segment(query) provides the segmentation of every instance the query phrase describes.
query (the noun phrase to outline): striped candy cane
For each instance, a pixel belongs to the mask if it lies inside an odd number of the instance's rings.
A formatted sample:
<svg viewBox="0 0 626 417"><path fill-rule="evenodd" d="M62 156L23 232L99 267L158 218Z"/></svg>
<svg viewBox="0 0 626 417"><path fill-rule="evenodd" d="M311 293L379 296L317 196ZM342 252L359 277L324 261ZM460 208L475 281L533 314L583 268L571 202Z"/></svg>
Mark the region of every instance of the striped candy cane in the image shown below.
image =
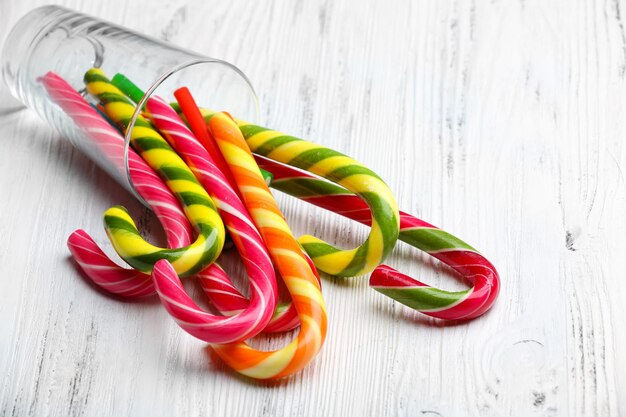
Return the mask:
<svg viewBox="0 0 626 417"><path fill-rule="evenodd" d="M73 232L68 239L67 245L73 258L91 281L105 292L128 299L140 298L152 295L156 292L150 276L134 269L123 268L111 260L100 248L89 234L80 229Z"/></svg>
<svg viewBox="0 0 626 417"><path fill-rule="evenodd" d="M124 139L117 129L113 128L93 107L62 78L54 73L48 72L40 80L50 97L72 120L83 133L114 166L123 171ZM105 291L124 297L133 298L154 294L155 290L150 277L136 270L120 267L107 257L86 231L76 230L68 239L67 243L73 257L89 279ZM130 148L128 157L130 176L136 190L151 207L162 224L170 247L179 247L188 245L191 240L191 230L179 203L155 172Z"/></svg>
<svg viewBox="0 0 626 417"><path fill-rule="evenodd" d="M151 125L139 114L131 131L131 143L145 161L161 175L182 204L187 217L198 234L197 240L187 247L172 249L157 247L145 241L139 233L132 219L124 207L116 206L106 211L104 217L105 227L115 249L124 260L137 269L143 272L150 272L158 259L167 259L181 276L187 276L198 272L215 261L223 246L225 233L223 224L213 202L184 162ZM84 79L88 92L98 98L110 118L124 129L128 128L135 106L115 87L111 83L101 70L94 68L86 73Z"/></svg>
<svg viewBox="0 0 626 417"><path fill-rule="evenodd" d="M148 296L156 293L150 276L134 269L123 268L112 261L85 231L77 230L68 238L68 246L73 257L89 278L104 291L127 298L134 298ZM42 77L42 81L51 97L109 159L115 160L116 166L123 166L124 137L115 129L64 80L56 74L50 73ZM174 248L188 245L191 240L189 224L178 202L162 181L146 163L130 147L129 152L129 164L131 177L139 194L148 202L165 229L169 246ZM213 264L195 276L219 312L230 317L249 308L249 300L242 295L219 265ZM275 332L289 330L300 324L292 302L279 306L264 330L266 332ZM314 269L308 256L308 261Z"/></svg>
<svg viewBox="0 0 626 417"><path fill-rule="evenodd" d="M307 235L299 237L299 241L310 256L318 269L331 275L345 277L350 277L370 272L387 257L395 245L399 231L399 214L395 198L384 181L370 169L341 153L322 146L240 120L236 120L249 148L257 155L265 156L273 160L303 169L325 178L355 193L365 201L372 213L372 226L367 240L360 247L350 250L341 250L313 236ZM200 109L208 125L214 113L210 110Z"/></svg>
<svg viewBox="0 0 626 417"><path fill-rule="evenodd" d="M217 208L231 237L241 256L249 276L251 293L250 303L245 309L230 317L217 316L201 310L186 293L182 285L162 286L158 294L165 307L185 331L200 339L210 343L228 343L247 339L259 333L267 324L272 317L276 302L277 289L274 269L264 244L245 207L237 194L230 185L224 174L215 164L206 150L196 139L169 104L158 98L150 98L146 104L148 116L156 128L185 161L201 184L209 193ZM144 94L137 86L123 76L117 75L113 80L113 84L135 101L140 101ZM219 278L225 274L221 268L214 268L215 275ZM211 270L203 275L203 281L212 280Z"/></svg>
<svg viewBox="0 0 626 417"><path fill-rule="evenodd" d="M444 319L469 319L477 317L491 308L499 292L499 277L497 271L487 259L466 243L452 235L414 217L409 214L400 212L400 239L419 249L423 250L451 267L474 284L468 291L448 292L431 287L389 267L381 265L371 274L370 285L376 290L428 315ZM272 187L279 190L367 225L371 225L371 211L367 204L344 188L320 179L306 172L277 161L264 149L254 155L260 167L273 175ZM200 109L207 124L214 113L206 109ZM246 122L236 120L240 126L251 126ZM262 133L264 128L258 128ZM232 299L237 298L234 293Z"/></svg>
<svg viewBox="0 0 626 417"><path fill-rule="evenodd" d="M308 364L320 350L325 338L327 327L327 320L324 302L318 281L307 262L269 190L236 124L225 114L218 114L210 121L209 128L231 170L247 208L265 243L275 264L283 279L295 305L301 325L298 337L287 346L274 352L261 352L244 343L217 345L212 346L215 352L231 367L242 374L259 379L278 378L286 376L298 371ZM162 284L168 285L179 280L165 261L157 265L153 274L158 289ZM182 101L186 98L183 90L182 94L177 94L177 100ZM193 104L193 100L187 91L187 100Z"/></svg>
<svg viewBox="0 0 626 417"><path fill-rule="evenodd" d="M52 100L61 107L64 111L98 149L106 159L121 172L125 172L124 157L124 139L120 132L112 127L91 105L63 79L50 71L40 79ZM185 246L189 243L191 236L191 230L178 201L164 185L162 180L158 176L137 154L133 149L129 149L128 160L130 175L134 188L149 205L161 221L168 241L175 247Z"/></svg>
<svg viewBox="0 0 626 417"><path fill-rule="evenodd" d="M332 275L348 277L369 273L388 256L395 245L399 231L399 215L395 198L385 183L373 172L363 165L336 151L274 131L250 124L240 123L239 127L250 149L257 154L304 169L328 179L354 192L362 198L371 209L373 221L369 236L364 244L354 250L341 250L313 236L307 235L300 237L299 241L312 258L316 266L322 271Z"/></svg>
<svg viewBox="0 0 626 417"><path fill-rule="evenodd" d="M195 136L189 134L189 138L192 143L196 153L202 153L205 157L213 160L220 171L224 173L225 178L232 186L237 187L233 174L227 164L216 142L210 136L203 118L198 108L195 104L188 89L184 87L173 93L177 97L182 94L181 106L187 116L186 120ZM238 291L231 282L226 282L218 276L213 276L211 280L202 280L202 287L209 296L211 292L219 294L218 300L213 299L214 304L219 310L221 306L219 300L225 301L227 298L231 298L237 306L235 312L242 308L242 304L246 303L245 299ZM278 306L271 321L263 331L268 332L276 332L289 330L298 326L299 322L297 312L293 303L289 302ZM304 253L307 262L316 276L319 284L321 285L318 273L309 256ZM137 87L133 85L126 90L134 92L138 98L143 96L143 92ZM114 79L114 84L116 78L125 84L129 84L129 80L119 74ZM162 102L164 111L170 112L176 115L176 111ZM267 185L267 171L261 171ZM191 166L195 165L195 161L189 161ZM231 310L230 306L225 311ZM225 277L224 273L221 278Z"/></svg>
<svg viewBox="0 0 626 417"><path fill-rule="evenodd" d="M265 270L272 274L271 280L272 286L268 287L269 277L261 280L251 274L253 297L256 290L264 289L268 293L272 291L273 296L277 292L271 262L254 226L250 229L251 221L237 194L233 190L230 184L236 185L233 176L217 146L209 136L203 119L196 107L188 108L197 112L196 117L189 120L193 133L182 122L175 111L165 102L158 98L147 100L146 107L147 113L155 126L185 161L215 202L225 224L229 229L231 236L248 236L247 240L239 240L239 246L242 257L254 274L258 274L258 269ZM217 266L197 275L203 289L219 312L228 316L240 316L243 311L250 311L250 303L236 288L223 270ZM294 304L290 302L277 307L268 324L264 319L264 332L276 332L290 330L300 325ZM127 78L121 74L116 74L111 82L137 104L145 93ZM197 336L198 324L194 323L193 327L185 326L185 322L180 320L180 313L174 304L165 300L164 304L185 330ZM314 272L319 283L319 276L309 257L305 254L307 261ZM259 242L258 247L250 246L249 242L253 241L255 233ZM223 343L209 338L205 335L201 339L208 342ZM203 312L198 312L198 321L208 316ZM261 248L266 259L257 259ZM268 298L268 294L260 294L257 299ZM256 313L261 317L271 310ZM267 184L267 173L263 174ZM209 148L215 151L209 155ZM199 309L194 303L193 308ZM255 317L251 312L248 316ZM275 303L275 297L271 300Z"/></svg>
<svg viewBox="0 0 626 417"><path fill-rule="evenodd" d="M385 265L381 265L374 270L370 278L370 285L376 290L410 307L430 316L447 320L470 319L480 316L491 308L499 292L499 276L494 266L482 255L463 241L407 213L400 211L400 230L399 239L410 245L428 253L449 266L474 285L468 291L450 292L431 287L398 271ZM307 172L268 159L254 154L258 166L273 174L272 188L276 189L314 205L367 225L371 223L370 211L367 205L359 198L345 189L323 180ZM236 306L246 305L246 298L233 286L226 285L219 293L206 292L212 302L219 303L221 310L225 311Z"/></svg>
<svg viewBox="0 0 626 417"><path fill-rule="evenodd" d="M76 230L69 238L67 243L73 257L89 279L96 285L105 291L125 298L135 298L148 296L156 293L150 276L134 269L123 268L111 260L98 246L88 233L82 230ZM60 76L50 72L41 78L42 83L52 100L60 106L63 110L103 154L119 169L123 169L124 139L118 131ZM188 245L191 241L191 229L178 201L152 169L130 147L129 152L129 170L133 184L137 191L148 204L164 227L169 247L175 248ZM223 315L234 315L248 308L250 302L239 293L225 273L218 265L213 264L197 275L203 289L213 300L216 307ZM276 314L268 325L268 329L280 324L285 308L279 308L282 314ZM245 301L240 306L236 303L240 300Z"/></svg>
<svg viewBox="0 0 626 417"><path fill-rule="evenodd" d="M232 315L237 313L248 307L249 301L234 285L226 273L213 273L208 280L200 274L198 277L203 291L216 309L223 315ZM299 326L300 322L296 308L293 302L289 301L277 304L273 317L263 330L263 333L276 333L292 330ZM316 268L309 256L304 252L302 253L321 286L320 278Z"/></svg>
<svg viewBox="0 0 626 417"><path fill-rule="evenodd" d="M469 245L452 235L409 214L400 211L400 230L399 239L426 252L449 266L474 285L468 291L450 292L431 287L388 266L382 265L376 268L370 278L370 285L376 290L410 307L430 316L445 319L471 319L479 316L491 308L499 292L499 276L493 265L482 255ZM272 187L307 202L367 225L371 225L371 217L369 208L359 197L342 188L314 176L307 172L262 157L256 156L258 165L274 175Z"/></svg>

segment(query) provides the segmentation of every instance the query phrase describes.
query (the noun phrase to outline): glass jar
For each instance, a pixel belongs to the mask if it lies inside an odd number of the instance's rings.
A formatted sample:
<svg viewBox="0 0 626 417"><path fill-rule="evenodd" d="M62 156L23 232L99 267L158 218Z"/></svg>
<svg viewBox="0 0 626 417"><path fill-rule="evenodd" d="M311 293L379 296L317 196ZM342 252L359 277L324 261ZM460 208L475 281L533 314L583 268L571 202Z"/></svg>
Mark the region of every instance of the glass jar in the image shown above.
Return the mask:
<svg viewBox="0 0 626 417"><path fill-rule="evenodd" d="M0 62L3 76L11 94L46 120L66 138L140 200L145 203L133 187L128 166L129 135L117 146L110 146L104 151L100 136L95 134L60 104L59 97L52 94L42 81L46 74L54 74L62 79L96 109L96 101L87 94L83 82L83 74L92 67L100 68L110 77L119 72L132 80L148 95L154 94L173 102L173 92L184 85L193 92L199 106L227 111L244 119L254 121L258 120L258 99L248 79L238 68L224 61L207 57L141 34L106 21L58 6L49 5L35 9L20 19L14 26L6 39ZM135 115L141 111L137 106Z"/></svg>

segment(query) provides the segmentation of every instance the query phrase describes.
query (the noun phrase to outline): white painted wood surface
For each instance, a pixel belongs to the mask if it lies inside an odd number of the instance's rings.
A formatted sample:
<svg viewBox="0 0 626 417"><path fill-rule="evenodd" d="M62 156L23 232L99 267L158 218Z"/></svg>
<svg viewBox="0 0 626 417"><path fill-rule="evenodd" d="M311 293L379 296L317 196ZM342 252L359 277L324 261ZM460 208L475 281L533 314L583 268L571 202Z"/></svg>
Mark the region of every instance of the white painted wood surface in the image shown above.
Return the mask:
<svg viewBox="0 0 626 417"><path fill-rule="evenodd" d="M626 163L626 1L620 1L308 1L159 1L94 2L67 0L60 3L237 64L250 77L260 95L265 124L346 152L374 168L395 190L401 207L467 240L494 262L502 276L502 294L492 311L475 322L449 325L430 320L368 289L366 278L323 281L330 317L329 337L320 355L304 372L276 384L254 383L235 376L207 353L205 345L180 330L155 300L128 304L103 296L84 281L70 259L64 241L75 228L85 228L106 246L100 215L112 204L125 204L147 229L157 224L131 197L28 110L10 112L4 98L0 118L0 371L0 416L218 416L229 415L282 416L617 416L626 414L626 255L626 181L621 167ZM366 230L334 216L282 197L281 203L296 232L312 232L341 244L349 234L358 241ZM387 263L451 290L463 286L402 243ZM0 41L20 15L45 2L37 0L0 0ZM287 338L259 340L260 346L280 346Z"/></svg>

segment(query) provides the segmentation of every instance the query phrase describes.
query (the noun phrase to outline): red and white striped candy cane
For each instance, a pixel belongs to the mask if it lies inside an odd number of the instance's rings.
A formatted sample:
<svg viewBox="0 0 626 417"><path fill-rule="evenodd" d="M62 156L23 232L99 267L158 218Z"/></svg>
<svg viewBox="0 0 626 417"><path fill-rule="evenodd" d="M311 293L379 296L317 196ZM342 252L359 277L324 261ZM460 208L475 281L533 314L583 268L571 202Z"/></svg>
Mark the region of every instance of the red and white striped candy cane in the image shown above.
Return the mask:
<svg viewBox="0 0 626 417"><path fill-rule="evenodd" d="M470 319L480 316L490 309L498 295L500 283L498 274L494 266L481 254L461 240L442 230L407 213L400 211L400 232L399 239L428 253L453 269L474 284L472 288L466 291L452 292L437 289L385 265L381 265L374 270L370 278L370 287L396 300L429 316L447 320ZM305 171L255 155L259 167L268 171L274 176L272 187L307 202L370 226L371 216L368 206L357 196L342 188L319 178ZM231 284L223 281L215 293L211 292L210 288L205 291L214 304L218 305L221 311L244 308L248 300ZM296 322L283 326L274 326L271 331L285 331L297 326ZM284 304L283 309L293 309L292 304Z"/></svg>
<svg viewBox="0 0 626 417"><path fill-rule="evenodd" d="M376 290L408 306L433 317L450 320L457 319L471 319L481 315L491 308L499 292L499 276L494 266L482 255L466 243L446 232L409 214L401 211L399 239L428 253L453 269L474 285L468 291L450 292L431 287L388 266L381 265L374 270L370 278L370 285ZM319 178L307 172L255 155L258 165L274 175L272 187L307 202L339 214L367 225L371 224L370 209L360 198L341 187Z"/></svg>
<svg viewBox="0 0 626 417"><path fill-rule="evenodd" d="M92 106L61 77L50 71L40 79L50 97L63 110L91 141L116 168L123 170L124 165L124 139L120 132L109 124ZM105 291L124 297L133 298L154 294L155 290L150 277L135 270L121 267L108 258L91 237L84 230L77 230L68 239L67 243L73 257L90 280ZM192 239L190 226L177 200L159 177L133 150L129 149L128 159L131 179L136 190L151 207L163 226L170 247L180 247L188 245Z"/></svg>
<svg viewBox="0 0 626 417"><path fill-rule="evenodd" d="M110 293L127 298L136 298L152 295L156 293L152 280L149 275L135 270L121 267L111 260L98 246L88 233L82 230L77 230L68 238L68 246L72 255L86 275L99 287ZM56 74L49 73L41 79L51 97L72 119L104 154L118 166L123 165L123 153L124 139L119 132L90 105L66 82ZM131 177L137 190L154 210L157 217L164 227L170 248L187 246L191 241L190 226L177 201L169 189L147 164L137 155L133 149L129 149L129 162ZM212 265L197 275L204 291L209 295L218 311L227 316L232 316L249 309L249 300L238 291L228 276L219 265ZM283 331L296 327L299 323L294 307L289 303L288 307L278 308L264 331Z"/></svg>
<svg viewBox="0 0 626 417"><path fill-rule="evenodd" d="M274 313L277 292L274 268L264 243L245 206L223 173L216 165L206 150L198 141L167 102L155 97L148 100L146 104L147 114L155 126L190 168L203 187L209 192L235 245L239 252L249 277L251 295L249 305L231 317L217 316L203 311L186 293L179 280L175 282L168 281L157 287L158 294L164 306L184 330L196 337L210 343L228 343L249 338L259 333L268 323ZM209 267L202 275L202 282L225 277L223 269ZM124 84L131 81L116 76L112 82L126 93Z"/></svg>

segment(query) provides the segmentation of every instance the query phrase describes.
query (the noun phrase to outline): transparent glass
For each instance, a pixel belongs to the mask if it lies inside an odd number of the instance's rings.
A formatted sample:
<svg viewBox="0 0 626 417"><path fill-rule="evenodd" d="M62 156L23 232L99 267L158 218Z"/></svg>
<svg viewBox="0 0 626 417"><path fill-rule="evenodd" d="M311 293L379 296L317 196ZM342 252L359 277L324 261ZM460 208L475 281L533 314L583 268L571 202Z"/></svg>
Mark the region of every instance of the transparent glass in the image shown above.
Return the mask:
<svg viewBox="0 0 626 417"><path fill-rule="evenodd" d="M258 99L247 77L236 67L224 61L207 57L141 34L106 21L58 6L44 6L31 11L17 22L6 39L0 63L4 80L13 96L32 109L140 200L145 203L133 187L128 166L128 134L123 145L110 147L104 150L100 135L95 134L85 126L84 118L72 117L42 83L42 77L51 72L62 78L87 101L95 105L96 101L86 93L83 81L84 72L93 67L101 68L110 79L117 73L123 74L145 91L146 95L155 94L167 100L173 100L173 92L184 85L189 88L200 106L229 112L243 119L258 121Z"/></svg>

